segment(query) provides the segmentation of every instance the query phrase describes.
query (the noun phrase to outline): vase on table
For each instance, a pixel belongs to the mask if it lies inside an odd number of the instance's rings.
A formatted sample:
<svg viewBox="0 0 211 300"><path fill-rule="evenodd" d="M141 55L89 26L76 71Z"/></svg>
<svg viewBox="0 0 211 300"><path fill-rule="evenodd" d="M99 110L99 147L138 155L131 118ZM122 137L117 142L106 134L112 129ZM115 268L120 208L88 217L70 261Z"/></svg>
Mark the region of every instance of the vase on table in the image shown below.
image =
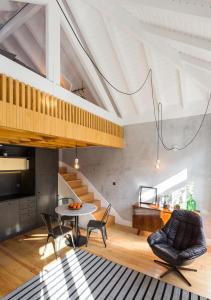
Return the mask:
<svg viewBox="0 0 211 300"><path fill-rule="evenodd" d="M190 194L187 200L187 210L191 211L195 211L196 209L196 201L193 199L192 194Z"/></svg>

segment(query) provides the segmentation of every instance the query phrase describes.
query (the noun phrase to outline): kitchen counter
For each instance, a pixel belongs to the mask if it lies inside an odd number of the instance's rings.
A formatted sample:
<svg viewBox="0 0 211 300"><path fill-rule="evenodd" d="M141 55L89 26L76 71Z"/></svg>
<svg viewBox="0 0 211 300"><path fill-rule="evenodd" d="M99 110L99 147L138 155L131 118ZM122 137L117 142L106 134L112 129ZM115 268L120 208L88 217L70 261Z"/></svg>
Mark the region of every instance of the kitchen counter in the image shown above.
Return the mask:
<svg viewBox="0 0 211 300"><path fill-rule="evenodd" d="M17 199L22 198L31 197L35 197L35 195L18 194L12 194L14 195L8 195L0 196L0 202L4 201Z"/></svg>

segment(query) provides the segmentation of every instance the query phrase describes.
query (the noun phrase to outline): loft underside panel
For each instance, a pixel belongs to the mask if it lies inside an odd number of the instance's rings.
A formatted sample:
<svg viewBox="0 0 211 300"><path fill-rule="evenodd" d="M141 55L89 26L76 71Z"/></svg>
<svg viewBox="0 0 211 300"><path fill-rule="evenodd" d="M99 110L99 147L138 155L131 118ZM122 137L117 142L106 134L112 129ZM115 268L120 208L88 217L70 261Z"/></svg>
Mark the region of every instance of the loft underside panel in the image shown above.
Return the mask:
<svg viewBox="0 0 211 300"><path fill-rule="evenodd" d="M81 143L82 146L91 146L95 145L123 148L123 130L120 126L95 115L73 105L41 91L12 78L1 74L0 79L0 142L17 143L21 144L42 146L59 148L68 147L72 147ZM5 130L9 130L8 138Z"/></svg>

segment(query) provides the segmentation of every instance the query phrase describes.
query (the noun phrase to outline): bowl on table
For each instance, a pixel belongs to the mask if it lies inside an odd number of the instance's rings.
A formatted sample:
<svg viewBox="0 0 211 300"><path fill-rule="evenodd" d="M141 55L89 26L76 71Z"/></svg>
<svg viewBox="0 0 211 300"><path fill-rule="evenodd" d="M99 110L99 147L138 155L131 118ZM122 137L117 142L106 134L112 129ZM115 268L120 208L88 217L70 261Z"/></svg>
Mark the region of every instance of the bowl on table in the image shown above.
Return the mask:
<svg viewBox="0 0 211 300"><path fill-rule="evenodd" d="M73 210L77 210L81 208L82 207L82 203L72 202L74 203L70 203L68 206L68 209Z"/></svg>

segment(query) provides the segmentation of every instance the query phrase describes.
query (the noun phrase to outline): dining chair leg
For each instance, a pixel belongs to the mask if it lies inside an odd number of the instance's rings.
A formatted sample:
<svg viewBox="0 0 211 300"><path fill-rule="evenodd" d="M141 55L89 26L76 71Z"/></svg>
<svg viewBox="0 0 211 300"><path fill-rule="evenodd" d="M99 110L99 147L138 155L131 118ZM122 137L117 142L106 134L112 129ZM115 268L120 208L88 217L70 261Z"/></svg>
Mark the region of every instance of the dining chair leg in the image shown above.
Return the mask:
<svg viewBox="0 0 211 300"><path fill-rule="evenodd" d="M106 226L105 228L104 226L105 234L106 239L108 239L107 232Z"/></svg>
<svg viewBox="0 0 211 300"><path fill-rule="evenodd" d="M104 230L102 228L100 229L102 236L102 238L105 246L106 248L106 239Z"/></svg>
<svg viewBox="0 0 211 300"><path fill-rule="evenodd" d="M56 257L56 260L58 258L57 249L56 248L55 239L53 238L52 244L54 249L54 253Z"/></svg>
<svg viewBox="0 0 211 300"><path fill-rule="evenodd" d="M86 246L86 248L88 244L88 240L90 235L90 230L87 226L87 233Z"/></svg>
<svg viewBox="0 0 211 300"><path fill-rule="evenodd" d="M75 244L74 240L73 233L74 232L70 231L71 241L72 241L73 249L75 249Z"/></svg>
<svg viewBox="0 0 211 300"><path fill-rule="evenodd" d="M90 236L92 231L89 227L89 231L88 234L90 238Z"/></svg>
<svg viewBox="0 0 211 300"><path fill-rule="evenodd" d="M56 245L57 251L56 249L57 254L60 254L61 245L61 241L63 237L63 235L58 237L57 237L56 241Z"/></svg>
<svg viewBox="0 0 211 300"><path fill-rule="evenodd" d="M44 257L47 247L50 236L48 235L44 249L42 256L43 255Z"/></svg>

